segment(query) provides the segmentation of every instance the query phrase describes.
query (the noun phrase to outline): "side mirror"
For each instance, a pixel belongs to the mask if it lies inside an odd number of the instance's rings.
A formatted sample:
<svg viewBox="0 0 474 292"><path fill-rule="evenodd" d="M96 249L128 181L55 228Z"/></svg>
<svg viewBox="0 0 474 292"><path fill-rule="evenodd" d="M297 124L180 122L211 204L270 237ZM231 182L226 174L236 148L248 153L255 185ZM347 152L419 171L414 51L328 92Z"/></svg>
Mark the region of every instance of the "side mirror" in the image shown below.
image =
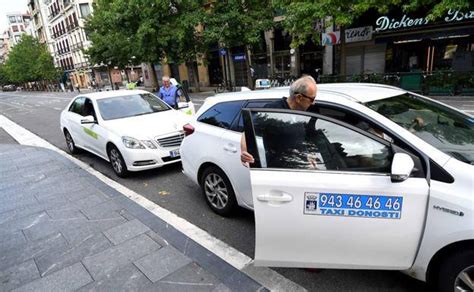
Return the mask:
<svg viewBox="0 0 474 292"><path fill-rule="evenodd" d="M391 181L394 182L402 182L409 178L410 175L414 167L414 162L413 160L408 154L404 153L395 153L392 163L391 168Z"/></svg>
<svg viewBox="0 0 474 292"><path fill-rule="evenodd" d="M81 120L81 124L93 124L97 123L95 119L92 115L88 115L90 116L86 116L82 119Z"/></svg>

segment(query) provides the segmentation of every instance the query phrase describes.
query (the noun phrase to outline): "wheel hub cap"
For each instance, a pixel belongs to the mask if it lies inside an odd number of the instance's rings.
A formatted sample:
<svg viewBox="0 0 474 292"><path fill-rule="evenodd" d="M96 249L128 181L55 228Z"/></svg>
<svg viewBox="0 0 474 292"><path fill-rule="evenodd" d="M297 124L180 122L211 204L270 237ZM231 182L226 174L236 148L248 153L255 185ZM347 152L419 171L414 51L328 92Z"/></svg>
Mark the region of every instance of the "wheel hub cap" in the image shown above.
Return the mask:
<svg viewBox="0 0 474 292"><path fill-rule="evenodd" d="M460 272L456 278L454 287L454 291L457 292L466 292L464 291L470 292L474 292L474 265L469 267L468 267Z"/></svg>
<svg viewBox="0 0 474 292"><path fill-rule="evenodd" d="M228 202L228 191L224 181L218 174L212 173L206 177L204 186L207 199L211 204L213 206L218 209L222 209L225 208Z"/></svg>

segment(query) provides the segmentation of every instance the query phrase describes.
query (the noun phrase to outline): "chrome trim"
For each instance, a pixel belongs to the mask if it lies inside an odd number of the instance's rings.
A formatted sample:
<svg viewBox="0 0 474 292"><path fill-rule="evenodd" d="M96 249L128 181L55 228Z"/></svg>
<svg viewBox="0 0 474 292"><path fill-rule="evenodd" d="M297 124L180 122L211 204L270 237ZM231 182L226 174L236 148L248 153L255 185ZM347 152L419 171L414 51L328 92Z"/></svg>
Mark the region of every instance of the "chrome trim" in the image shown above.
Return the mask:
<svg viewBox="0 0 474 292"><path fill-rule="evenodd" d="M382 176L386 176L390 177L392 175L389 173L378 173L366 172L346 171L322 170L300 169L290 169L268 168L254 168L250 167L250 170L255 171L268 171L289 172L306 172L313 173L334 174L338 174L359 175L365 175Z"/></svg>

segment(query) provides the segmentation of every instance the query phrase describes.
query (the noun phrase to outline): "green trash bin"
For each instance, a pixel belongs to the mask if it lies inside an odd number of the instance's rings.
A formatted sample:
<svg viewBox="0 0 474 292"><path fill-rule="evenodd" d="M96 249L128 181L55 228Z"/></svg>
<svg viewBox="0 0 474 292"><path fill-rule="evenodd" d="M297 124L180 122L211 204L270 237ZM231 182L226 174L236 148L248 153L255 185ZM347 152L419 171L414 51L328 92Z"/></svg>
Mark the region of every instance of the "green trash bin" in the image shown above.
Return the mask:
<svg viewBox="0 0 474 292"><path fill-rule="evenodd" d="M406 73L408 74L401 75L400 78L400 87L406 90L414 92L421 93L422 91L422 87L423 77L422 73Z"/></svg>

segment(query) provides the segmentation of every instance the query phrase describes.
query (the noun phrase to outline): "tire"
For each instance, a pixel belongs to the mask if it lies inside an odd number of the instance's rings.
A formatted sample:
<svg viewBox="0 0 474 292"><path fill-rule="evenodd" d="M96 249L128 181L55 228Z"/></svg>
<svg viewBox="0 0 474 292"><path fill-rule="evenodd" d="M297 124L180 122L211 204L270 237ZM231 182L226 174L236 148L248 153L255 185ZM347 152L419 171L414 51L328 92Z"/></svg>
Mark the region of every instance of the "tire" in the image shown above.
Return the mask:
<svg viewBox="0 0 474 292"><path fill-rule="evenodd" d="M437 287L437 291L474 291L474 286L471 284L474 283L474 249L467 249L453 254L440 263L438 276L436 280L439 282L434 283ZM457 286L461 289L456 290Z"/></svg>
<svg viewBox="0 0 474 292"><path fill-rule="evenodd" d="M200 180L202 193L209 207L216 213L225 217L232 215L237 206L234 190L228 178L222 170L215 166L210 166L204 170Z"/></svg>
<svg viewBox="0 0 474 292"><path fill-rule="evenodd" d="M77 148L73 139L71 135L67 129L64 129L64 134L66 142L66 143L68 150L71 154L75 154L79 153L79 149Z"/></svg>
<svg viewBox="0 0 474 292"><path fill-rule="evenodd" d="M110 146L107 151L110 163L111 163L112 168L118 177L124 178L128 176L129 172L127 168L126 164L119 150L114 146Z"/></svg>

